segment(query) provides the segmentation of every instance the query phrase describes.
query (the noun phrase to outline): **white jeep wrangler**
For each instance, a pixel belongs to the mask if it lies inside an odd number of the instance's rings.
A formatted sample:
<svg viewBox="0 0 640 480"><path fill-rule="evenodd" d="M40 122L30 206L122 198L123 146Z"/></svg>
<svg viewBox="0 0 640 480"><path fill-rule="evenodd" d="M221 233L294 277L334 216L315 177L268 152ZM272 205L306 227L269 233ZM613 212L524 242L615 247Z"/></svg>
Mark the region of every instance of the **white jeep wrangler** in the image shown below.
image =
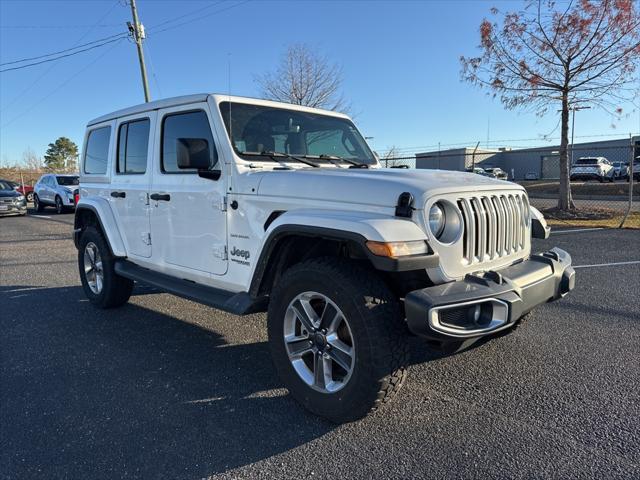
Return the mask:
<svg viewBox="0 0 640 480"><path fill-rule="evenodd" d="M83 289L91 302L100 308L118 307L129 300L135 280L237 315L268 311L268 337L276 370L293 396L312 412L338 422L359 419L391 398L402 386L409 354L406 340L410 332L446 349L459 349L484 336L514 327L534 306L563 297L573 288L575 280L570 255L559 249L531 255L531 235L546 238L549 230L540 213L529 205L526 193L519 185L463 172L425 170L383 169L350 119L342 114L269 101L220 95L201 94L152 102L105 115L88 123L81 164L80 199L77 206L74 234Z"/></svg>

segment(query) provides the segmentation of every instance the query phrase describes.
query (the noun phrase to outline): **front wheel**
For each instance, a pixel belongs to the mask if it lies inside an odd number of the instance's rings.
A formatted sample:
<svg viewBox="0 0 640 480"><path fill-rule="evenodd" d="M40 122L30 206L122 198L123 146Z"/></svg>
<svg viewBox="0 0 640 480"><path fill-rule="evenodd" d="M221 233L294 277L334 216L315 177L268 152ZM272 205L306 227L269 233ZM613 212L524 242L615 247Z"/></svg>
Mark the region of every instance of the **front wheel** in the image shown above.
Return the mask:
<svg viewBox="0 0 640 480"><path fill-rule="evenodd" d="M29 192L26 194L26 198L27 202L32 203L34 200L34 194L33 192Z"/></svg>
<svg viewBox="0 0 640 480"><path fill-rule="evenodd" d="M134 282L115 273L115 260L102 234L95 227L88 227L81 236L78 253L78 263L82 286L87 297L91 303L100 308L110 308L119 306L127 302L131 295Z"/></svg>
<svg viewBox="0 0 640 480"><path fill-rule="evenodd" d="M56 196L55 199L55 205L56 213L58 214L62 214L64 211L64 206L62 200L59 196Z"/></svg>
<svg viewBox="0 0 640 480"><path fill-rule="evenodd" d="M392 398L400 388L405 378L408 355L407 332L401 308L398 300L375 273L348 261L331 258L321 258L303 262L292 267L283 275L272 292L268 315L269 344L276 370L293 397L311 412L338 423L356 420L363 417Z"/></svg>

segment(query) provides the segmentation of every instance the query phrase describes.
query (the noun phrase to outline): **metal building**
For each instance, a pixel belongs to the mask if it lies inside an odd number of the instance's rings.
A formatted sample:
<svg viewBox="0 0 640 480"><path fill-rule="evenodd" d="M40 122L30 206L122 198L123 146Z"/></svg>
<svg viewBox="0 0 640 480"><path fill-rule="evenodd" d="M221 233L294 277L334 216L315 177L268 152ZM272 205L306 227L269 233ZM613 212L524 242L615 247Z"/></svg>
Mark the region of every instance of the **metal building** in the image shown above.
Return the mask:
<svg viewBox="0 0 640 480"><path fill-rule="evenodd" d="M469 147L418 153L416 155L416 168L455 170L464 171L475 166L483 168L492 167L499 167L508 173L510 180L523 180L528 175L543 179L558 179L560 170L559 161L559 145L520 149L503 148L491 150ZM569 147L569 155L575 159L582 157L604 157L613 162L619 161L629 162L631 158L630 138L581 143ZM640 136L633 136L631 142L634 146L633 158L640 157Z"/></svg>

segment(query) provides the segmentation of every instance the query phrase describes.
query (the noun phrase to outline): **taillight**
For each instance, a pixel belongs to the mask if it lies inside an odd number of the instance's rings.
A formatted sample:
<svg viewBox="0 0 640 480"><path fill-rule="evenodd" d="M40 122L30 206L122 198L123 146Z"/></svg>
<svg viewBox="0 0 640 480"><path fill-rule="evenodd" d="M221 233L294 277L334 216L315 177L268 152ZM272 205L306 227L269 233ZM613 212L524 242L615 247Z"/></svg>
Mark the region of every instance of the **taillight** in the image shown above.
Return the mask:
<svg viewBox="0 0 640 480"><path fill-rule="evenodd" d="M75 192L74 195L74 203L77 204L78 204L80 197L79 193L77 192Z"/></svg>

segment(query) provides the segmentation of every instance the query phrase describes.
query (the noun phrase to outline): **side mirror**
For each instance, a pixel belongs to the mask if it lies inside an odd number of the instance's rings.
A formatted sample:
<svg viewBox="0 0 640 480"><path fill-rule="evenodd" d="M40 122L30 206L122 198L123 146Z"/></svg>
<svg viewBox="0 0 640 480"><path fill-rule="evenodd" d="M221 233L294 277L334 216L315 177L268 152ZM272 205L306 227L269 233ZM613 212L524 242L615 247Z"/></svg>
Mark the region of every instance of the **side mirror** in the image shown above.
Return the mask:
<svg viewBox="0 0 640 480"><path fill-rule="evenodd" d="M188 169L207 170L216 162L212 162L211 153L209 146L209 142L205 139L199 138L178 138L176 141L176 148L177 166L181 169Z"/></svg>

